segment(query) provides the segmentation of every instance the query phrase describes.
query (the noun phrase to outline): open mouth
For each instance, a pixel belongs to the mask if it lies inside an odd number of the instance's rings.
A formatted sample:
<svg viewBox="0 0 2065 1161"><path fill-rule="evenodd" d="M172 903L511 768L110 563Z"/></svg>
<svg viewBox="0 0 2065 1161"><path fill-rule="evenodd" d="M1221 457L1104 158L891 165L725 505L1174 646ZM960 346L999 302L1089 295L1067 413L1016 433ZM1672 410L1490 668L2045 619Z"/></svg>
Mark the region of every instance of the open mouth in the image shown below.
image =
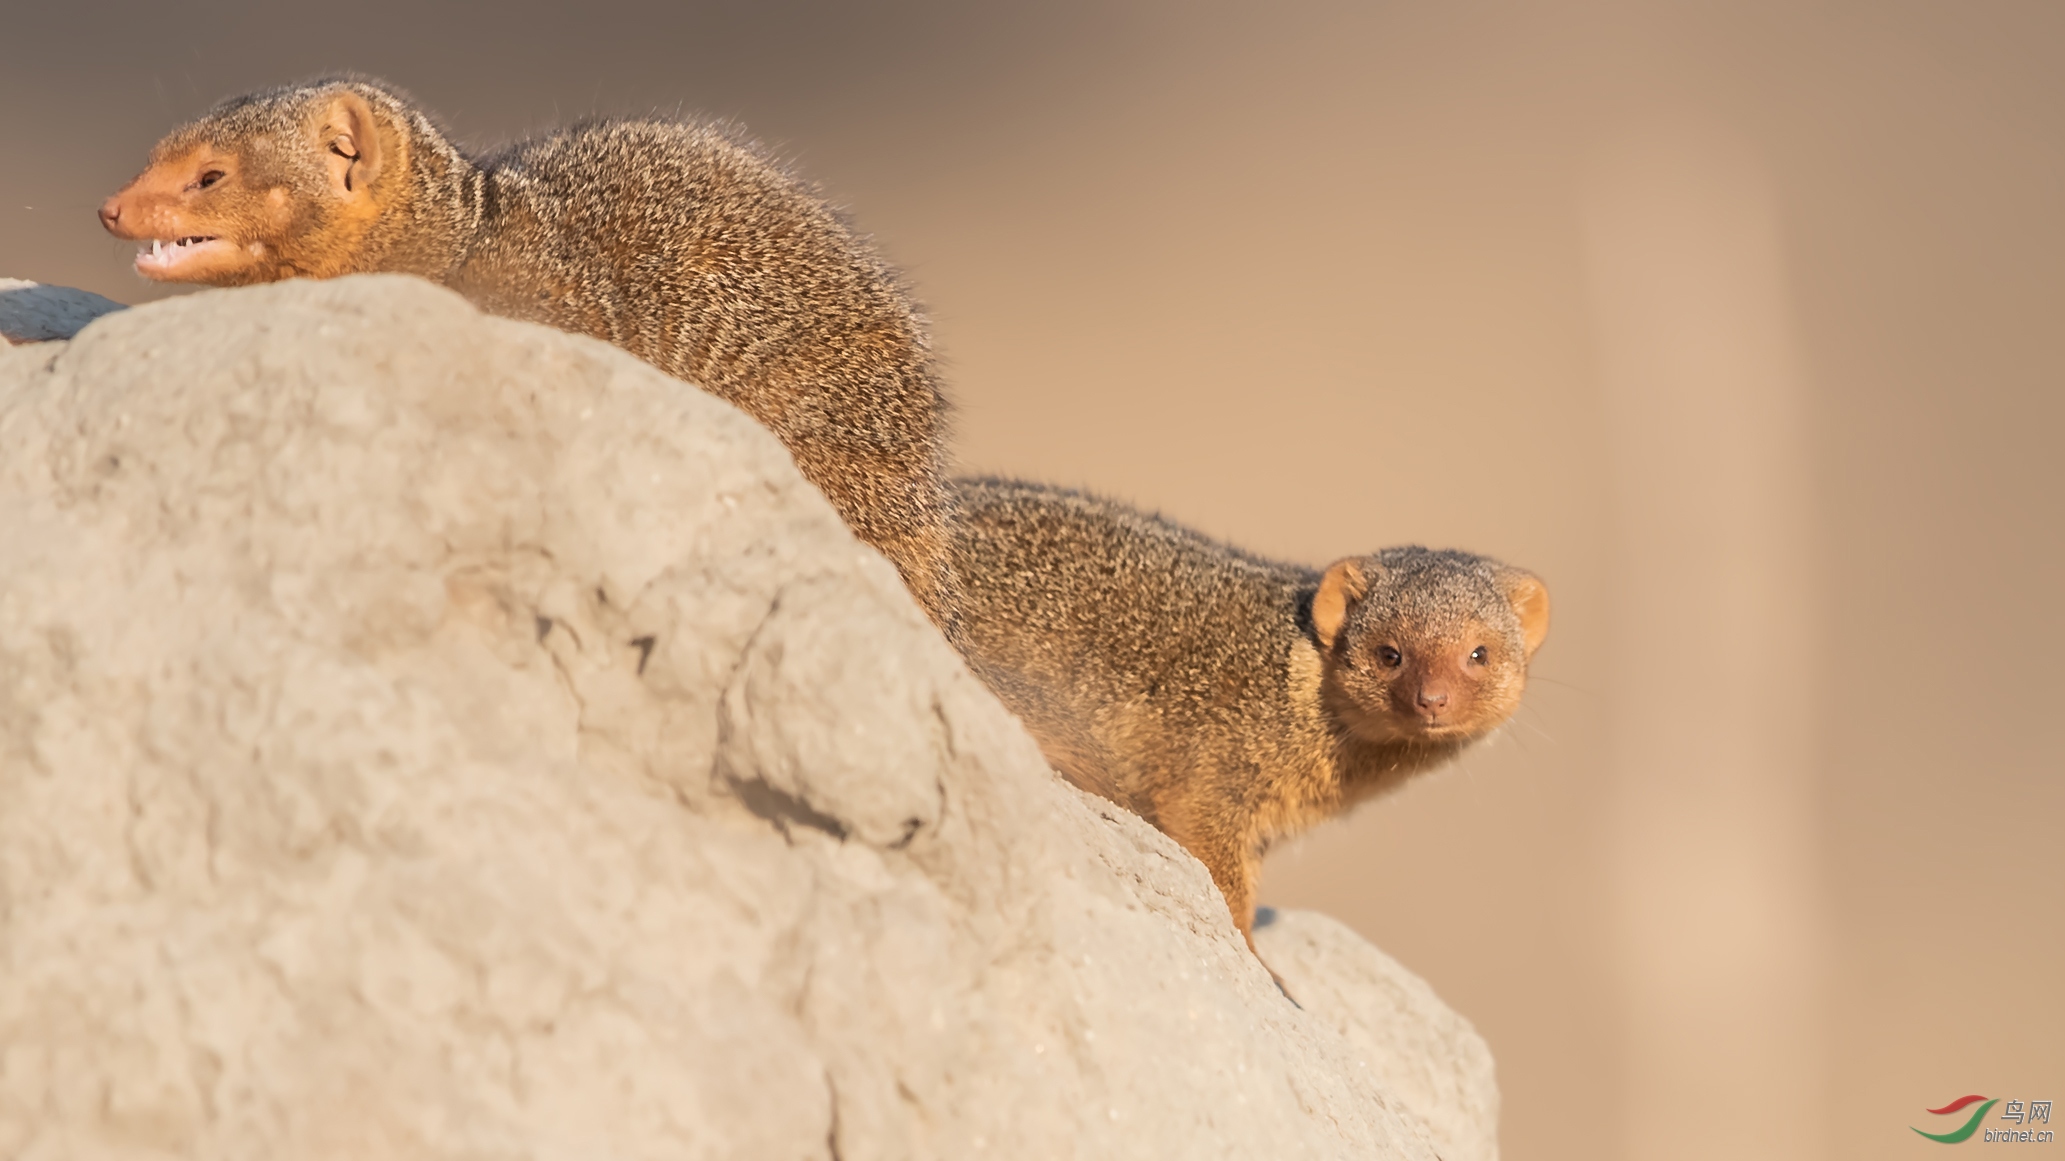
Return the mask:
<svg viewBox="0 0 2065 1161"><path fill-rule="evenodd" d="M147 276L164 274L175 270L200 255L222 248L225 244L220 237L193 235L170 240L153 239L139 250L135 260L136 269Z"/></svg>

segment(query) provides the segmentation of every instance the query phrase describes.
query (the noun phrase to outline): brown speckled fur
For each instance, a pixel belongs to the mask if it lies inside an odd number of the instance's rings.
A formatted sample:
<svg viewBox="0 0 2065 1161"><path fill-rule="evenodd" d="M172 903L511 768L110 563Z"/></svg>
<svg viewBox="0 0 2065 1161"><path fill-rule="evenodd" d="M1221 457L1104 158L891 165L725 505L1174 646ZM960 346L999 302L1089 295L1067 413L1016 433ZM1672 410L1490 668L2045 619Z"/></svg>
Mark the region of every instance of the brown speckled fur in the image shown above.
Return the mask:
<svg viewBox="0 0 2065 1161"><path fill-rule="evenodd" d="M1326 572L1264 560L1126 506L1073 491L987 478L954 482L961 514L954 552L964 591L964 650L972 666L1025 723L1054 767L1076 784L1133 810L1176 839L1209 869L1242 933L1250 934L1255 876L1265 848L1437 764L1505 721L1519 704L1529 657L1547 631L1547 591L1531 573L1467 554L1400 547L1336 563ZM1415 698L1436 687L1452 698L1435 721L1413 708ZM1380 652L1399 649L1395 668Z"/></svg>
<svg viewBox="0 0 2065 1161"><path fill-rule="evenodd" d="M923 323L894 274L809 186L727 127L662 120L593 121L528 139L476 160L463 155L412 101L381 83L343 77L239 97L170 135L154 149L149 167L102 211L109 230L131 238L225 237L235 244L203 270L156 276L226 285L375 271L410 273L450 286L489 312L602 338L737 405L774 431L861 539L885 553L940 628L956 636L956 587L947 546L950 509L942 474L945 412ZM353 121L354 110L370 110L371 131Z"/></svg>

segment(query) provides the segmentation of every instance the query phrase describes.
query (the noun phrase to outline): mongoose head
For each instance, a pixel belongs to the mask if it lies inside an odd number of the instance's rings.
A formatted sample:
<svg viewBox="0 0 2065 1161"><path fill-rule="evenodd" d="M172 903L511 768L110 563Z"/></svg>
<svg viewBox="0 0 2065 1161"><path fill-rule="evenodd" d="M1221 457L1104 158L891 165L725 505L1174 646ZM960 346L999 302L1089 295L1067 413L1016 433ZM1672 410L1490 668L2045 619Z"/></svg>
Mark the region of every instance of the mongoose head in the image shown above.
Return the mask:
<svg viewBox="0 0 2065 1161"><path fill-rule="evenodd" d="M233 99L166 137L154 148L144 171L102 205L99 218L112 235L145 243L135 259L135 270L152 280L237 286L297 276L326 277L357 270L369 230L405 187L411 149L409 126L418 117L395 94L368 82L341 78L276 89Z"/></svg>
<svg viewBox="0 0 2065 1161"><path fill-rule="evenodd" d="M1336 562L1326 570L1311 605L1313 631L1322 653L1322 690L1327 703L1353 734L1372 742L1467 741L1504 723L1519 705L1529 661L1547 636L1548 600L1545 584L1531 573L1471 554L1404 546Z"/></svg>

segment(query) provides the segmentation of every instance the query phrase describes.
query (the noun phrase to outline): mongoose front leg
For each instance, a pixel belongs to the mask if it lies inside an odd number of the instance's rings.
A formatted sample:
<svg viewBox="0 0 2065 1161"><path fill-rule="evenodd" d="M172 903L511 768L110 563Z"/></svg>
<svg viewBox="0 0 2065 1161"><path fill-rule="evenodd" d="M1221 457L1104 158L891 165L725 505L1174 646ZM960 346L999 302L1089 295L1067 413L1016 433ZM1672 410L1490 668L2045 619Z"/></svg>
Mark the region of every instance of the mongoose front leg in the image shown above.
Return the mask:
<svg viewBox="0 0 2065 1161"><path fill-rule="evenodd" d="M1260 869L1256 840L1243 830L1210 826L1210 822L1221 822L1232 813L1223 809L1194 812L1174 796L1167 796L1156 812L1165 831L1203 864L1221 892L1235 926L1250 949L1286 997L1296 1003L1281 978L1261 957L1253 939L1254 887Z"/></svg>
<svg viewBox="0 0 2065 1161"><path fill-rule="evenodd" d="M1214 850L1211 859L1200 855L1226 899L1231 916L1255 958L1268 972L1280 993L1295 1006L1301 1007L1284 980L1260 954L1253 936L1255 910L1254 897L1259 865L1255 842L1249 840L1224 843Z"/></svg>

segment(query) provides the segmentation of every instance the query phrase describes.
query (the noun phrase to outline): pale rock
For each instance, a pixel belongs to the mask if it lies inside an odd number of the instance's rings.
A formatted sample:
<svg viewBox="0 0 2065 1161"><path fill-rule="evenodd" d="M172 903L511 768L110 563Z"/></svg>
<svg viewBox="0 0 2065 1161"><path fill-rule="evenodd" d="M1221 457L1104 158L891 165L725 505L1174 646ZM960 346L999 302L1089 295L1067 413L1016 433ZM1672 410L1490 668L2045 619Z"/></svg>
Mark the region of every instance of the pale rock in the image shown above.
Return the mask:
<svg viewBox="0 0 2065 1161"><path fill-rule="evenodd" d="M1410 1158L1494 1156L1495 1094L1482 1041L1419 982L1335 924L1287 914L1260 936L1303 1008L1290 1004L1242 943L1202 867L1148 825L1065 785L920 615L887 563L854 540L769 434L732 408L601 343L480 315L455 296L408 278L370 277L195 294L102 318L73 341L0 349L0 1157L49 1158Z"/></svg>
<svg viewBox="0 0 2065 1161"><path fill-rule="evenodd" d="M1314 912L1280 911L1254 932L1259 950L1311 1017L1335 1029L1355 1051L1357 1062L1422 1118L1442 1161L1496 1161L1499 1098L1490 1051L1466 1020L1444 1004L1427 984L1337 920Z"/></svg>

